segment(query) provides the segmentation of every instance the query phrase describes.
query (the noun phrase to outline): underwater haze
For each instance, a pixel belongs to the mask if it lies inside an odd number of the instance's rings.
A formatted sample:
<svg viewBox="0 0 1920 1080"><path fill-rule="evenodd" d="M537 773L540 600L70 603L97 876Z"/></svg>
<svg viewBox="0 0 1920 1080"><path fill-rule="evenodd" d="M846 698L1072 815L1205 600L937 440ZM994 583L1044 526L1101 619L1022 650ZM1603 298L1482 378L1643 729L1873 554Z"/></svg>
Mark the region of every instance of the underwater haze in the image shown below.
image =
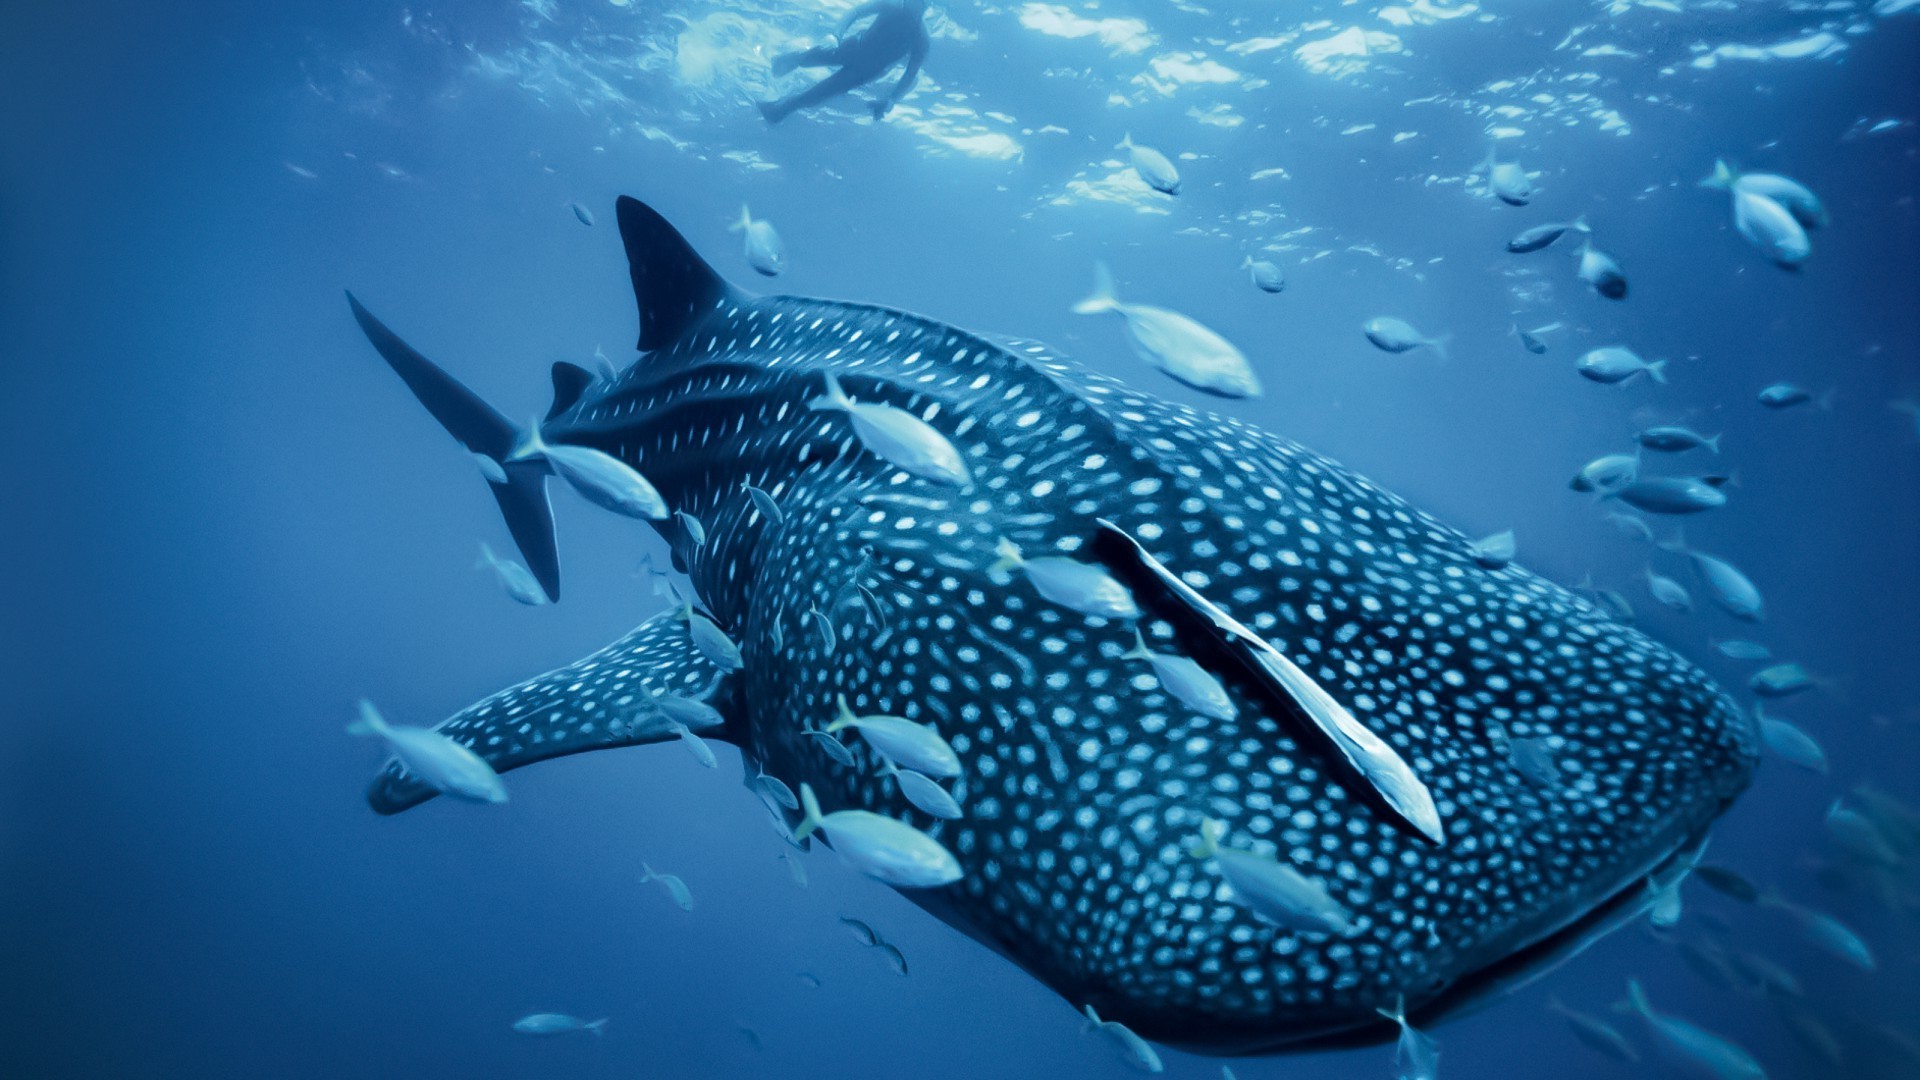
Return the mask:
<svg viewBox="0 0 1920 1080"><path fill-rule="evenodd" d="M851 0L482 0L438 5L292 2L27 7L1 29L0 442L7 453L0 852L6 1077L1094 1078L1845 1077L1920 1077L1920 225L1920 1L1315 2L954 0L925 10L924 66L887 108L901 69L819 105L763 107L818 83ZM839 692L859 711L933 720L962 763L842 728L849 767L815 753ZM399 731L454 721L403 770L358 719L363 698ZM1395 541L1297 561L1333 519L1378 522ZM1314 628L1404 586L1433 618ZM720 710L707 738L665 725L663 685ZM919 761L962 805L942 821L890 770ZM470 711L493 693L585 658L647 624L629 651ZM1014 712L1092 731L1003 752ZM826 809L825 844L781 797L806 783ZM938 880L885 884L887 859L914 859ZM656 488L674 517L607 509ZM1529 628L1485 649L1481 611ZM1137 948L1117 927L1220 951ZM972 358L889 354L923 337ZM1489 972L1538 976L1468 1001ZM1404 999L1413 1034L1374 1013ZM952 592L959 623L922 614Z"/></svg>

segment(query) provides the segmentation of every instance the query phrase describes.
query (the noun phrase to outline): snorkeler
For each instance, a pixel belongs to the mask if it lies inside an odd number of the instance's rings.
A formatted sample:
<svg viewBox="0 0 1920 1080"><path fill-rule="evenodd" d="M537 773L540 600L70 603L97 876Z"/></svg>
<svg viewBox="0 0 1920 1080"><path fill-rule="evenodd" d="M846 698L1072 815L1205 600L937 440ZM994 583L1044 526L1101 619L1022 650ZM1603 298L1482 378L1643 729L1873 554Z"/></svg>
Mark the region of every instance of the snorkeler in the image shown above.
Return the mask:
<svg viewBox="0 0 1920 1080"><path fill-rule="evenodd" d="M777 124L793 112L818 105L875 80L904 59L905 69L891 92L870 102L869 109L876 120L881 119L909 92L918 77L931 43L924 25L925 0L871 0L850 12L841 22L833 38L821 46L775 56L770 63L776 77L803 66L833 66L839 69L810 87L775 101L758 103L760 111L770 124ZM855 24L869 18L873 21L857 33L847 36Z"/></svg>

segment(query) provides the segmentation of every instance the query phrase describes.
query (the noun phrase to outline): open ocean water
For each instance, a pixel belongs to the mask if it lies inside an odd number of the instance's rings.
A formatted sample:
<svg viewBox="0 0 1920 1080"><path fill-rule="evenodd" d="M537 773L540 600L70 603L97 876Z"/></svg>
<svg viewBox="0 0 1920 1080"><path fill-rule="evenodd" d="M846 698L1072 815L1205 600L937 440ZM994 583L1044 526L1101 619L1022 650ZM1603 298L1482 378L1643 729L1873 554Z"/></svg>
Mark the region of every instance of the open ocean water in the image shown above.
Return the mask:
<svg viewBox="0 0 1920 1080"><path fill-rule="evenodd" d="M1702 668L1749 713L1754 671L1797 662L1817 684L1765 705L1824 748L1824 774L1766 752L1701 859L1791 904L1742 902L1696 873L1670 929L1638 916L1536 982L1430 1027L1443 1077L1757 1076L1726 1057L1715 1071L1613 1005L1636 977L1656 1007L1743 1047L1770 1077L1920 1076L1920 831L1920 421L1920 3L1626 0L1604 3L959 2L933 5L924 74L882 121L848 98L770 125L753 106L825 72L770 73L782 48L821 41L850 3L553 1L32 5L0 29L0 441L5 457L0 886L5 971L0 1077L934 1078L1117 1076L1132 1069L1112 1032L1085 1033L1080 1004L818 845L789 848L722 737L713 770L673 743L568 757L506 773L504 806L442 799L384 818L363 797L385 748L344 732L364 696L394 723L429 726L498 689L584 657L669 606L638 566L669 564L660 533L550 484L564 589L558 605L516 605L473 560L480 544L520 558L473 461L407 393L354 322L343 289L517 425L548 409L550 363L633 365L636 315L614 200L628 194L659 211L724 278L754 292L877 303L982 333L1037 340L1148 395L1247 421L1335 460L1471 538L1512 530L1524 570L1624 597L1636 627ZM1184 386L1135 355L1119 317L1073 314L1107 264L1122 300L1181 312L1237 346L1265 393L1230 400ZM1641 475L1708 475L1726 505L1676 517L1569 490L1569 477L1657 424L1719 437L1718 451L1641 452ZM1700 187L1717 159L1805 184L1829 215L1797 269L1779 268L1736 228L1732 193ZM1307 1079L1409 1076L1382 1021L1349 1047L1232 1057L1158 1043L1167 1076ZM854 636L823 658L802 609L787 611L781 647L746 637L747 671L807 648L778 678L858 689L873 633L857 603L838 613ZM1522 229L1582 216L1631 283L1624 300L1601 297L1577 277L1578 231L1530 255L1505 250ZM1673 540L1739 568L1765 598L1762 622L1733 618ZM736 225L744 203L785 240L778 278L751 269ZM1666 367L1611 385L1580 376L1581 356L1617 344ZM1618 1027L1638 1063L1583 1046L1550 998ZM1160 933L1246 915L1219 890L1167 910ZM541 1011L607 1021L602 1034L533 1039L510 1025ZM1127 135L1173 160L1179 193L1151 190L1119 145ZM1389 354L1361 329L1387 315L1447 344ZM1489 192L1489 147L1534 189L1522 207ZM1820 911L1871 950L1871 970L1807 928ZM1215 864L1188 858L1197 810L1160 866L1211 881ZM1211 598L1281 640L1303 609L1265 620L1220 585ZM1504 886L1497 858L1452 910L1461 922ZM1104 736L1114 748L1155 739L1123 701ZM1689 592L1691 612L1655 602L1649 568ZM1074 948L1046 925L1014 935L1038 955ZM642 863L684 880L693 910L642 876ZM1285 291L1255 289L1245 258L1274 263ZM1762 642L1772 661L1731 660L1714 642ZM1757 398L1783 382L1814 400L1775 410ZM1024 807L1068 799L1037 770ZM987 830L984 777L956 781ZM1336 699L1357 694L1338 667L1312 668ZM862 919L902 957L858 940L841 918ZM1626 686L1576 687L1601 712ZM985 683L978 700L1052 690ZM1626 534L1609 513L1639 516L1655 540ZM1618 767L1665 773L1670 763L1626 754ZM1132 637L1107 625L1109 659ZM1112 835L1089 831L1096 868Z"/></svg>

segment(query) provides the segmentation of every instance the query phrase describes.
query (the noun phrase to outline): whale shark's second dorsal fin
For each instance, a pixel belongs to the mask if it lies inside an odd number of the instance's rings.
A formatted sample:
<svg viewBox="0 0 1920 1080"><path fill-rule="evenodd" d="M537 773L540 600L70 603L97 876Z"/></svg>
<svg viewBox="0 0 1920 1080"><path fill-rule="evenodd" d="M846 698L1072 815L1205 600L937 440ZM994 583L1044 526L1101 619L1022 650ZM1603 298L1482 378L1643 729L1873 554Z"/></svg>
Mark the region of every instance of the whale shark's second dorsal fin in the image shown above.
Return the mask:
<svg viewBox="0 0 1920 1080"><path fill-rule="evenodd" d="M565 361L557 361L552 365L551 374L554 397L545 419L550 421L568 411L579 401L596 377L594 373L578 365Z"/></svg>
<svg viewBox="0 0 1920 1080"><path fill-rule="evenodd" d="M640 321L639 350L648 351L663 348L681 339L701 323L722 300L736 292L659 213L633 197L621 196L616 204L618 226L626 251Z"/></svg>

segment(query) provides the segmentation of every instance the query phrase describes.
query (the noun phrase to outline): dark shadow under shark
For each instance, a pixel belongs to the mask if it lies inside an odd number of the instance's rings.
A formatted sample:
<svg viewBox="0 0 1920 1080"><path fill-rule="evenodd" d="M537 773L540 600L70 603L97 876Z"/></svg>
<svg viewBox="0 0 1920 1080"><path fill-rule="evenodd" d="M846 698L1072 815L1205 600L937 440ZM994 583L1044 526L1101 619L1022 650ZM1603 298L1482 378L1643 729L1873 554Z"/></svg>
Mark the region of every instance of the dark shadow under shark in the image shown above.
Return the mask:
<svg viewBox="0 0 1920 1080"><path fill-rule="evenodd" d="M596 654L481 700L439 728L502 771L549 758L676 737L654 696L671 692L711 703L750 769L816 789L827 809L865 808L913 823L953 851L965 873L954 885L908 895L1068 997L1155 1039L1218 1054L1382 1039L1393 1032L1375 1013L1400 997L1426 1023L1527 978L1635 913L1649 874L1692 849L1750 778L1756 751L1744 718L1698 669L1581 598L1520 568L1476 564L1466 537L1329 462L1243 422L1160 401L1025 342L991 340L918 316L862 304L750 295L723 281L657 212L625 197L616 208L640 315L639 360L611 379L558 363L542 438L614 454L705 525L704 544L660 521L705 608L739 645L745 666L722 672L666 612ZM951 789L966 816L941 822L915 809L865 742L850 738L851 766L822 751L819 736L842 693L859 713L891 713L937 726L965 765ZM1257 919L1187 847L1205 816L1227 822L1226 845L1268 853L1321 885L1355 916L1346 938L1283 929ZM831 373L857 401L889 404L925 420L961 450L974 482L960 490L918 479L861 445L844 415L808 409ZM517 428L349 299L361 328L430 412L469 450L503 461L522 437ZM988 569L1001 537L1028 551L1098 563L1131 587L1143 614L1130 623L1082 615ZM545 464L514 461L490 485L524 558L549 597L560 595ZM1232 720L1194 713L1127 656L1135 625L1159 651L1182 653L1219 676L1237 706ZM1345 757L1265 652L1349 715L1384 758ZM391 762L368 795L376 811L395 814L434 794ZM1391 795L1367 766L1398 761L1434 815ZM1518 767L1509 750L1516 738L1550 747L1551 776ZM748 483L774 499L773 515L749 498Z"/></svg>

